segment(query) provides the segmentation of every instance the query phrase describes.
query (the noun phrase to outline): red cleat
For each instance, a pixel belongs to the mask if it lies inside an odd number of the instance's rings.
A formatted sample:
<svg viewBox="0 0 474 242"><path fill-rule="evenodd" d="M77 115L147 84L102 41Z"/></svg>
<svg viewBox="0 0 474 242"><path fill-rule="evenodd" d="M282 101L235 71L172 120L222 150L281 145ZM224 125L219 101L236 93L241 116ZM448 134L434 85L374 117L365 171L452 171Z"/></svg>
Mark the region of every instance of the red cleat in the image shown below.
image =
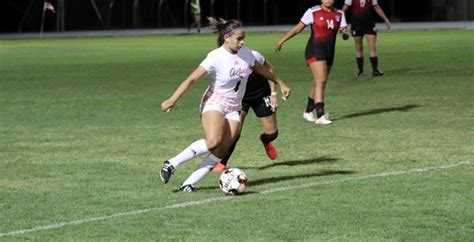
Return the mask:
<svg viewBox="0 0 474 242"><path fill-rule="evenodd" d="M227 169L226 165L222 164L223 163L218 163L212 170L212 172L216 173L220 173Z"/></svg>
<svg viewBox="0 0 474 242"><path fill-rule="evenodd" d="M267 155L271 160L275 160L277 156L277 151L275 147L273 146L271 142L270 142L266 144L264 144L264 147Z"/></svg>

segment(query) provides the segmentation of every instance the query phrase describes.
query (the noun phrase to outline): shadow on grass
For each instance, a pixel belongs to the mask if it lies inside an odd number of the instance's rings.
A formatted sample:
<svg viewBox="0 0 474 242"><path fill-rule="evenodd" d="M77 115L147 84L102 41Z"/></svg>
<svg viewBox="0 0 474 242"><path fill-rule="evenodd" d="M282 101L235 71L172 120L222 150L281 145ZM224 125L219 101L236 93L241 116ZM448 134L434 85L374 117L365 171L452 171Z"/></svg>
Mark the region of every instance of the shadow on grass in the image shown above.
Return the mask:
<svg viewBox="0 0 474 242"><path fill-rule="evenodd" d="M407 112L412 110L412 109L420 107L420 105L416 105L410 104L411 105L406 105L398 107L386 108L375 109L363 112L349 114L343 116L339 118L335 118L332 120L339 120L346 119L355 118L363 116L374 115L389 112Z"/></svg>
<svg viewBox="0 0 474 242"><path fill-rule="evenodd" d="M339 170L326 170L321 172L315 173L304 174L288 176L283 176L266 178L254 180L249 181L249 186L256 186L265 184L269 183L273 183L291 180L298 179L315 177L319 177L337 175L349 175L354 173L353 171Z"/></svg>
<svg viewBox="0 0 474 242"><path fill-rule="evenodd" d="M326 170L316 173L305 174L286 176L273 177L254 180L249 180L249 186L256 186L265 184L291 180L298 179L315 177L319 177L335 175L349 175L354 173L353 171L337 170ZM274 167L281 166L290 166L309 165L319 163L334 163L339 159L326 156L316 158L312 159L300 160L287 161L277 162L267 165L258 167L239 167L240 169L245 170L251 169L262 170ZM219 186L209 186L205 187L198 187L198 190L216 190L220 189ZM172 192L180 192L178 188Z"/></svg>
<svg viewBox="0 0 474 242"><path fill-rule="evenodd" d="M313 159L301 160L285 161L281 162L277 162L267 165L259 167L242 167L242 169L252 169L263 170L274 167L281 166L293 166L308 165L318 163L333 163L337 161L337 160L338 159L325 156Z"/></svg>
<svg viewBox="0 0 474 242"><path fill-rule="evenodd" d="M338 175L350 175L356 173L352 171L340 170L326 170L316 173L302 174L298 175L284 176L272 177L253 180L249 181L248 185L254 187L252 186L257 186L266 184L292 180L299 179L317 177L329 176ZM200 187L199 190L216 190L220 188L218 186L214 186L208 187L210 186L206 187ZM174 191L177 192L178 190Z"/></svg>

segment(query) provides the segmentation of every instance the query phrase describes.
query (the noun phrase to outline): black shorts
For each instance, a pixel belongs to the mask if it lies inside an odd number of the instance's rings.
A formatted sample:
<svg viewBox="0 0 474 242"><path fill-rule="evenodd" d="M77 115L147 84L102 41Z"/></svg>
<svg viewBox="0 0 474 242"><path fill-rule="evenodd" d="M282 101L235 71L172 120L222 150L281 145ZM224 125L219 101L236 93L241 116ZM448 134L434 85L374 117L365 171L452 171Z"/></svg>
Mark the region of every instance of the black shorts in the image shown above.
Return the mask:
<svg viewBox="0 0 474 242"><path fill-rule="evenodd" d="M261 118L263 117L267 117L271 116L274 112L272 107L271 102L270 96L260 96L260 97L242 101L242 111L244 111L248 114L250 107L252 108L257 117Z"/></svg>
<svg viewBox="0 0 474 242"><path fill-rule="evenodd" d="M310 44L308 45L307 45L305 53L306 63L308 65L313 62L325 60L326 61L328 66L332 66L333 62L334 62L335 48L320 48Z"/></svg>
<svg viewBox="0 0 474 242"><path fill-rule="evenodd" d="M368 35L377 35L377 31L375 25L352 25L351 28L351 35L354 37L362 37L367 34Z"/></svg>

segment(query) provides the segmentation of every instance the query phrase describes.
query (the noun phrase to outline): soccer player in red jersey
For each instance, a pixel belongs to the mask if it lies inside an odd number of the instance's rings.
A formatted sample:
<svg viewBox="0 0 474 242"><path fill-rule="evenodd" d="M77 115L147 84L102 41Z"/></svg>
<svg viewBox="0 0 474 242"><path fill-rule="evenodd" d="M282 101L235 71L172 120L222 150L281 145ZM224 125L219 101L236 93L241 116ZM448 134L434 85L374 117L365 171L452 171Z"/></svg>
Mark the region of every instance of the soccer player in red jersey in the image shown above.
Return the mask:
<svg viewBox="0 0 474 242"><path fill-rule="evenodd" d="M307 10L299 22L280 39L275 46L275 51L280 51L285 42L301 32L307 25L311 25L311 35L307 44L305 53L306 63L309 67L311 71L313 79L312 87L309 94L307 106L303 116L306 120L324 125L333 123L325 113L324 108L324 92L329 73L334 60L336 37L338 32L342 33L344 40L349 37L346 27L347 26L345 16L343 12L334 8L334 4L335 0L321 0L321 5L317 5L312 7ZM316 119L314 116L313 110L316 110Z"/></svg>
<svg viewBox="0 0 474 242"><path fill-rule="evenodd" d="M351 33L354 39L356 50L356 60L359 72L358 71L357 77L364 75L363 66L364 62L363 43L363 38L365 34L370 51L370 60L372 67L372 76L382 76L384 73L378 69L378 59L376 49L376 40L377 32L375 26L374 11L383 19L388 29L391 29L391 24L378 4L378 0L346 0L342 9L345 13L350 6L351 8Z"/></svg>

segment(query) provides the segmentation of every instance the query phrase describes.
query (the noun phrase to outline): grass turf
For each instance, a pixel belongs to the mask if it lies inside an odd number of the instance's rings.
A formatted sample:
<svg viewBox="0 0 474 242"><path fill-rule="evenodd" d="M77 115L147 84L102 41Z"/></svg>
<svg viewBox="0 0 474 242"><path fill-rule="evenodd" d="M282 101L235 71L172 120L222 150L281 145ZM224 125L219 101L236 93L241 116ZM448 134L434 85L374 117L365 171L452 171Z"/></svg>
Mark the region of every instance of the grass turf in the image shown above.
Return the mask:
<svg viewBox="0 0 474 242"><path fill-rule="evenodd" d="M293 88L293 95L288 102L281 102L278 117L280 135L274 143L279 151L279 158L273 162L267 159L258 138L261 130L252 113L248 116L241 139L229 165L244 169L251 180L247 195L228 200L217 188L218 174L211 174L200 183L199 193L187 194L174 192L196 165L195 160L179 169L167 186L161 183L158 174L162 161L176 154L193 141L202 137L197 106L208 79L203 79L185 95L171 113L161 113L158 106L215 46L215 36L207 35L31 40L0 41L0 235L0 239L73 240L303 240L376 240L469 241L474 237L473 146L473 52L472 31L452 30L431 31L405 31L380 33L379 40L380 67L387 74L380 78L352 78L356 72L353 42L338 40L335 63L327 87L326 107L335 122L330 126L320 127L304 121L302 117L311 77L302 57L308 34L301 34L288 42L281 53L273 53L273 45L282 34L247 34L246 45L263 53L275 67L277 74ZM462 161L469 163L455 168L360 179L371 175L458 163ZM58 228L40 229L45 226L111 215L100 221L87 221ZM7 233L30 228L34 229L20 236L8 236ZM120 216L116 214L129 211L146 211ZM370 75L370 66L366 57L366 72ZM181 208L173 208L174 204L186 204ZM279 192L271 189L289 188Z"/></svg>

